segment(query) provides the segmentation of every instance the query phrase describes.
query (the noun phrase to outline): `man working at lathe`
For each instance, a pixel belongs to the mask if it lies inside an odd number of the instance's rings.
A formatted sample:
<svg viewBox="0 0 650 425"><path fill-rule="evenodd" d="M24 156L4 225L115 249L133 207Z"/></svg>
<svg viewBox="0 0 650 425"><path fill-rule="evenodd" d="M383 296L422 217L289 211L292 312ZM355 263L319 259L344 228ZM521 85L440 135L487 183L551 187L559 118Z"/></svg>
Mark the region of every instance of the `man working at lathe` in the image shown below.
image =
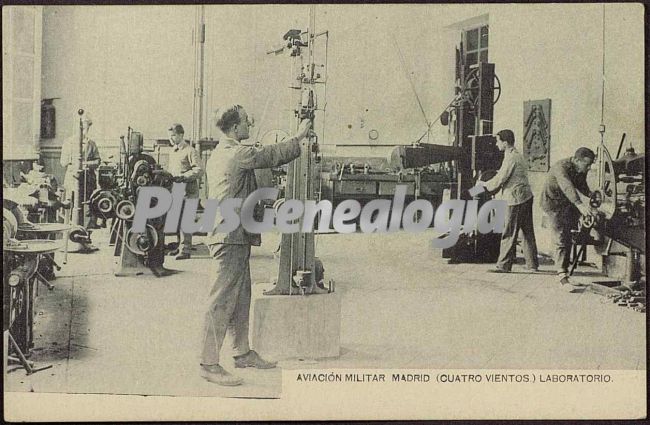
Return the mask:
<svg viewBox="0 0 650 425"><path fill-rule="evenodd" d="M560 160L551 167L546 178L541 198L541 206L550 220L553 244L555 253L554 258L560 284L571 292L575 292L575 287L579 285L569 281L568 269L570 257L570 250L572 243L571 230L576 227L580 215L587 216L593 216L598 213L588 203L581 200L580 194L586 197L591 196L591 191L587 184L586 177L595 159L595 152L585 147L579 147L573 157Z"/></svg>

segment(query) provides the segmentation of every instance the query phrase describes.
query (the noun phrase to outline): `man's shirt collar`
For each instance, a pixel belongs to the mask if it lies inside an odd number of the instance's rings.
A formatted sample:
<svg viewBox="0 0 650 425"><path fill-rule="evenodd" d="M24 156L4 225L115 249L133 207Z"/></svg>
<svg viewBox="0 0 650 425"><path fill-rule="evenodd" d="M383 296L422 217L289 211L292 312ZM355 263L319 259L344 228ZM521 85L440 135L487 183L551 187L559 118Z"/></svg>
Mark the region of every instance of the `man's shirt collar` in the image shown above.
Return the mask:
<svg viewBox="0 0 650 425"><path fill-rule="evenodd" d="M186 142L183 142L179 144L174 146L174 151L177 151L185 149L188 145L189 146Z"/></svg>
<svg viewBox="0 0 650 425"><path fill-rule="evenodd" d="M232 147L235 146L239 146L240 144L241 143L232 138L228 137L224 137L218 142L224 146Z"/></svg>

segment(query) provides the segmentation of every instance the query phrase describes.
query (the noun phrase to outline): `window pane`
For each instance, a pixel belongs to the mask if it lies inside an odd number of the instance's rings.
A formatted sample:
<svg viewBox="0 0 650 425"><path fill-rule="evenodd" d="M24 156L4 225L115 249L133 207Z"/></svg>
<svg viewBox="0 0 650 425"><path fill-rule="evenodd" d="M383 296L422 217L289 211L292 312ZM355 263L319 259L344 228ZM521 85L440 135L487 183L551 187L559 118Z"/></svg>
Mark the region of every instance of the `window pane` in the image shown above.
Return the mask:
<svg viewBox="0 0 650 425"><path fill-rule="evenodd" d="M474 52L466 55L466 65L472 65L477 63L477 54L478 53Z"/></svg>
<svg viewBox="0 0 650 425"><path fill-rule="evenodd" d="M481 51L480 52L479 61L482 62L488 62L488 50L486 49Z"/></svg>
<svg viewBox="0 0 650 425"><path fill-rule="evenodd" d="M467 50L469 51L478 49L478 28L474 29L467 32Z"/></svg>
<svg viewBox="0 0 650 425"><path fill-rule="evenodd" d="M489 37L488 26L481 27L480 47L483 48L488 47L488 39Z"/></svg>

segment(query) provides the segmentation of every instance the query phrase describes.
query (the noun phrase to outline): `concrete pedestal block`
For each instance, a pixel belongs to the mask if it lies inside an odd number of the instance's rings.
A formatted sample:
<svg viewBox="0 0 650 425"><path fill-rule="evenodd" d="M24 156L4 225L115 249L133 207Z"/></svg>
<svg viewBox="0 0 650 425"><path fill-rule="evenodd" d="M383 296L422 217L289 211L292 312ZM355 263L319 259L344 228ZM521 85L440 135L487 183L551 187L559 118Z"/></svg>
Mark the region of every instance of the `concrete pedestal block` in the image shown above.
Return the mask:
<svg viewBox="0 0 650 425"><path fill-rule="evenodd" d="M338 357L340 352L341 306L340 295L336 292L327 294L307 295L275 295L271 296L263 295L263 291L273 288L267 285L254 285L252 296L253 310L252 314L253 318L251 326L251 346L263 357L275 360L300 359L311 359L331 357Z"/></svg>

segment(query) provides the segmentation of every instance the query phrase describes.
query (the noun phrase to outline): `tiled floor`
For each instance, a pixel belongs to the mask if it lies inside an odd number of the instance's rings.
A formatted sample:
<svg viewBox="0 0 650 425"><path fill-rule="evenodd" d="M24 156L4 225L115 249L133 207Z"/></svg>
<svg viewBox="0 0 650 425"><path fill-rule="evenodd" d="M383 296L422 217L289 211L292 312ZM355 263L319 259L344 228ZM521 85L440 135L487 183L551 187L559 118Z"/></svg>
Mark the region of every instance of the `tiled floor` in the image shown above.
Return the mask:
<svg viewBox="0 0 650 425"><path fill-rule="evenodd" d="M429 244L430 234L401 234L391 235L325 235L318 237L317 252L342 298L341 337L341 357L334 359L281 361L282 368L416 368L513 369L519 368L588 369L645 369L645 314L619 307L592 292L566 293L556 282L550 266L541 266L547 273L534 274L514 273L505 275L487 273L490 265L476 264L448 265ZM252 397L279 397L281 369L262 371L236 370L247 381L242 387L224 388L205 382L198 375L198 351L202 314L200 306L211 283L211 264L204 246L199 246L192 260L177 262L169 258L165 266L182 272L168 277L114 277L112 251L97 233L102 251L89 255L73 254L55 282L55 291L41 290L36 306L35 347L31 358L40 366L50 364L54 367L27 377L22 369L7 374L6 389L15 391ZM277 235L266 235L263 247L253 249L252 272L254 284L271 280L277 272L277 261L273 255L279 241ZM598 274L595 269L583 268L576 278L589 283Z"/></svg>

